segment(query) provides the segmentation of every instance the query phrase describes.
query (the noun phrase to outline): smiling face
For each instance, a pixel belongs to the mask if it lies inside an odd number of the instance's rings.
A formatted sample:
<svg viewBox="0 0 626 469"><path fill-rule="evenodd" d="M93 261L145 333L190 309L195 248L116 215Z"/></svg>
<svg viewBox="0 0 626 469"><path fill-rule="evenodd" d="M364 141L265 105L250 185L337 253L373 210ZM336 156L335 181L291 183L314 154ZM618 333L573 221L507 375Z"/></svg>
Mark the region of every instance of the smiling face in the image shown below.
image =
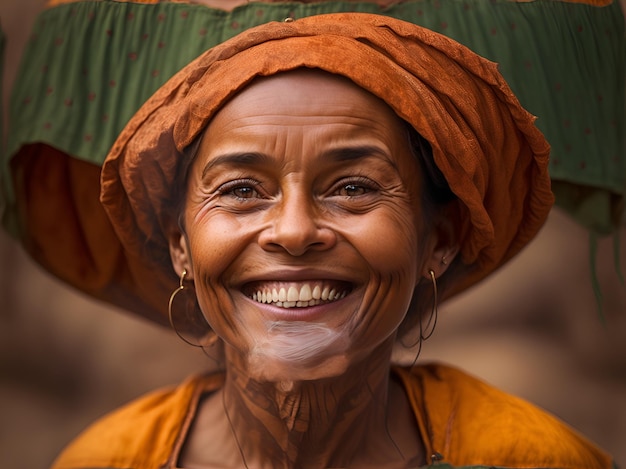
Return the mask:
<svg viewBox="0 0 626 469"><path fill-rule="evenodd" d="M397 330L405 315L416 284L426 274L432 263L439 264L435 237L424 232L420 207L421 186L418 161L412 155L403 123L385 103L343 78L311 70L291 72L255 81L225 105L207 127L189 175L184 214L185 233L172 237L171 248L174 267L179 273L186 268L194 282L199 304L212 329L227 343L227 352L238 356L251 374L263 380L293 380L326 377L343 373L347 367L367 357L378 347L392 344Z"/></svg>

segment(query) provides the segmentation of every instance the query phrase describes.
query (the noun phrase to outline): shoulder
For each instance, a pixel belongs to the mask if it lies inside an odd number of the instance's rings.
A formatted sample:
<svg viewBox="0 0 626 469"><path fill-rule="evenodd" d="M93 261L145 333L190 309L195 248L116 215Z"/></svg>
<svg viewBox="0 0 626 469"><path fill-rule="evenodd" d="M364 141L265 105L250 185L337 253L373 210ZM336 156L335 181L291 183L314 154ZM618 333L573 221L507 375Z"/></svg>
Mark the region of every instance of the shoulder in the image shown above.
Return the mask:
<svg viewBox="0 0 626 469"><path fill-rule="evenodd" d="M53 465L53 469L71 469L88 467L125 468L141 469L159 467L165 463L171 456L181 431L193 416L194 408L202 392L218 388L221 384L222 378L217 375L206 377L192 377L177 387L152 392L108 414L90 426L64 449Z"/></svg>
<svg viewBox="0 0 626 469"><path fill-rule="evenodd" d="M518 468L522 467L576 469L609 469L613 467L611 458L597 447L554 416L522 399L503 392L474 377L452 367L434 364L398 370L414 409L433 451L441 453L445 461L457 465L479 465Z"/></svg>

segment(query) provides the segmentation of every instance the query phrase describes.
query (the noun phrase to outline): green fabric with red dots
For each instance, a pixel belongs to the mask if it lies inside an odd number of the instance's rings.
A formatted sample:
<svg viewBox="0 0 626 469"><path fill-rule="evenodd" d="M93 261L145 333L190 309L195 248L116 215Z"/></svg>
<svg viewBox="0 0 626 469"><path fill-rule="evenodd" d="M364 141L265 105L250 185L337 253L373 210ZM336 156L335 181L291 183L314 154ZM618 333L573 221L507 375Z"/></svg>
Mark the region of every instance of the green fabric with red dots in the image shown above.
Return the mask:
<svg viewBox="0 0 626 469"><path fill-rule="evenodd" d="M141 4L106 1L84 1L57 6L41 13L35 24L12 95L7 144L1 171L7 187L10 157L25 143L44 142L76 157L101 165L111 145L128 120L147 98L173 74L205 50L250 27L270 21L341 11L380 13L413 22L449 36L500 65L500 69L525 108L538 117L537 124L552 144L551 177L557 184L557 202L574 214L581 205L579 188L583 187L593 204L577 216L587 226L601 233L610 231L616 225L614 204L622 198L626 188L625 107L626 46L624 40L624 19L618 2L604 8L557 1L514 2L506 0L417 0L382 8L372 3L331 2L302 4L286 3L249 3L229 12L198 5L178 3ZM11 219L12 194L8 189L4 195L5 221Z"/></svg>

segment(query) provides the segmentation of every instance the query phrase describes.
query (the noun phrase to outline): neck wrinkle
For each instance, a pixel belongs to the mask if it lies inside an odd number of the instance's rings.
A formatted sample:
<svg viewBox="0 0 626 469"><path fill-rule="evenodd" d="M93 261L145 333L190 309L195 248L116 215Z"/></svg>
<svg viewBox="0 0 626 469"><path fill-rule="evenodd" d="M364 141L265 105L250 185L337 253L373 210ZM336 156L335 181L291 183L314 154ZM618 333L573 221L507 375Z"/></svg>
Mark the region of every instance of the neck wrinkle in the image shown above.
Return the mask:
<svg viewBox="0 0 626 469"><path fill-rule="evenodd" d="M281 383L259 382L249 377L242 368L229 361L223 391L226 397L224 403L241 451L248 467L346 467L363 458L364 447L377 456L400 460L404 457L390 435L387 426L388 401L391 347L384 343L365 360L341 376L314 381L285 382Z"/></svg>

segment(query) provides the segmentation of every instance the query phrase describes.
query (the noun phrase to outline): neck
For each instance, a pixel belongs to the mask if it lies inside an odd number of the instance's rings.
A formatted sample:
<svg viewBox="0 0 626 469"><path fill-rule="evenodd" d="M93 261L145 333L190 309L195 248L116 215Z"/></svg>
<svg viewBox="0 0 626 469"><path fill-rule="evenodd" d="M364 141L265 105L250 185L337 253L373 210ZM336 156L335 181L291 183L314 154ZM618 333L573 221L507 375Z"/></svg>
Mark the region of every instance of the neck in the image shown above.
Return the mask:
<svg viewBox="0 0 626 469"><path fill-rule="evenodd" d="M227 354L227 368L226 381L222 391L222 401L229 426L246 467L373 467L390 467L390 462L396 462L398 467L405 467L415 456L417 434L410 449L399 443L407 441L406 429L394 419L389 419L389 414L396 411L400 402L406 407L406 398L400 389L401 399L396 388L390 401L390 365L391 343L384 344L372 353L369 358L351 367L340 376L312 381L261 382L250 377L241 361ZM405 416L410 413L403 408Z"/></svg>

